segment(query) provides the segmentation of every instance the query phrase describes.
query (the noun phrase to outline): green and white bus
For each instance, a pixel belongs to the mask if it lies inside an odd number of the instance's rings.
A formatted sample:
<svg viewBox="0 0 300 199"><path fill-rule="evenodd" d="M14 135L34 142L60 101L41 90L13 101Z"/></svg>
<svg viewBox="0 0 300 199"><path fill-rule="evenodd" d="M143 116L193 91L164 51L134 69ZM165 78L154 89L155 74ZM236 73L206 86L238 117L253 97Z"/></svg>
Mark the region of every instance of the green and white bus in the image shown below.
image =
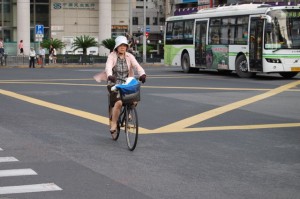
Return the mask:
<svg viewBox="0 0 300 199"><path fill-rule="evenodd" d="M228 72L235 71L239 77L243 77L248 78L253 76L257 73L278 73L285 78L291 78L297 75L300 70L300 6L274 6L266 4L243 4L211 8L200 10L194 14L169 17L166 21L166 26L164 38L164 60L166 65L177 66L181 66L184 72L196 72L200 69L215 70L222 72Z"/></svg>

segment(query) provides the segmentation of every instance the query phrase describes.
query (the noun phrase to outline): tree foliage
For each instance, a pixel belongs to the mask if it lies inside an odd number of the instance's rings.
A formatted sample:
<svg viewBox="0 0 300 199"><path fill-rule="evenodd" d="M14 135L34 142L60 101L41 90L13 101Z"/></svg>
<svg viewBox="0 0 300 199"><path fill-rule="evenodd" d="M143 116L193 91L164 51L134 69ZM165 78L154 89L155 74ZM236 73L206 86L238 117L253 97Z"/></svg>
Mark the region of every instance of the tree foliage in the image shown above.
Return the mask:
<svg viewBox="0 0 300 199"><path fill-rule="evenodd" d="M154 47L150 45L146 45L146 53L149 54L152 49L153 51ZM142 53L140 54L143 54L143 45L139 45L141 46L138 46L138 51Z"/></svg>
<svg viewBox="0 0 300 199"><path fill-rule="evenodd" d="M86 55L87 55L87 48L93 47L97 47L98 46L98 42L92 37L87 35L83 35L83 36L76 37L73 42L72 47L74 51L80 49L84 50L83 51L83 54Z"/></svg>
<svg viewBox="0 0 300 199"><path fill-rule="evenodd" d="M57 39L46 39L42 41L40 45L44 48L49 49L50 49L50 45L51 45L56 49L61 49L65 47L65 45L61 40Z"/></svg>
<svg viewBox="0 0 300 199"><path fill-rule="evenodd" d="M101 45L106 48L110 50L110 52L112 52L114 48L115 44L115 39L111 38L107 39L106 39L102 41Z"/></svg>

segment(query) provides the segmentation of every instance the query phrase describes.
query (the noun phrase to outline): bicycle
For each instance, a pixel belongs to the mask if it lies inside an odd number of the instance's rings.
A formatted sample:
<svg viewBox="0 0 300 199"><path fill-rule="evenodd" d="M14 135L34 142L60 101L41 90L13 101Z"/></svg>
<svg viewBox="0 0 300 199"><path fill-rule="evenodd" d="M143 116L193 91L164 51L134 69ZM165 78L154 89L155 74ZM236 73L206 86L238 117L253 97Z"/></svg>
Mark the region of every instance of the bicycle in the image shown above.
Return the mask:
<svg viewBox="0 0 300 199"><path fill-rule="evenodd" d="M137 102L140 101L140 85L139 81L135 89L137 91L136 92L128 94L123 93L121 89L117 89L116 91L111 91L114 92L118 92L117 95L119 95L122 101L122 106L121 111L119 117L117 121L117 127L116 131L115 136L112 134L112 140L117 141L119 137L121 130L126 134L126 138L127 144L129 150L132 151L136 148L138 137L138 132L139 128L138 123L138 116L136 108ZM111 126L112 110L112 106L113 102L111 100L111 95L109 92L108 97L108 110L109 122L109 126ZM108 84L108 88L110 89L110 87L114 85L110 81Z"/></svg>

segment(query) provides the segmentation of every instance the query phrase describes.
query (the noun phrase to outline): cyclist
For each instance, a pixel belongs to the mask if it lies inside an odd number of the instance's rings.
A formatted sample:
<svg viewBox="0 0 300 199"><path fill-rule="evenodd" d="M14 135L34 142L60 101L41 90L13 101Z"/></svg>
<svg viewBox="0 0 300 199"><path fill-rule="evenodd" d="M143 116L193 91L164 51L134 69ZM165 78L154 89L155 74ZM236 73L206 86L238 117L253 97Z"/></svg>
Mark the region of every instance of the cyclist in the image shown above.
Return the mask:
<svg viewBox="0 0 300 199"><path fill-rule="evenodd" d="M99 82L99 81L104 79L104 74L108 81L119 84L124 83L126 78L134 76L134 70L136 70L139 76L139 80L144 84L146 80L146 74L144 70L140 65L132 54L127 52L129 46L126 36L118 36L115 40L115 44L114 51L108 55L106 64L105 71L94 76L95 80ZM118 118L122 107L122 102L119 97L115 94L111 92L111 102L113 103L111 127L110 132L112 134L116 133L117 123ZM108 89L110 93L110 87L108 84Z"/></svg>

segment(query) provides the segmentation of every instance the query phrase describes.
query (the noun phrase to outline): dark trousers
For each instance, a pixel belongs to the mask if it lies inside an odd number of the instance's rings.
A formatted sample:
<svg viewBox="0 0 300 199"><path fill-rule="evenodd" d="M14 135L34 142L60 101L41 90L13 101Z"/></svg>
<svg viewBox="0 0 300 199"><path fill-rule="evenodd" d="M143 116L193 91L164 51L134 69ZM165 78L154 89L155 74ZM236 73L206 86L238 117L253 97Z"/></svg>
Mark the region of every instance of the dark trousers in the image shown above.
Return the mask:
<svg viewBox="0 0 300 199"><path fill-rule="evenodd" d="M29 68L33 67L34 69L35 67L35 57L30 57L29 64Z"/></svg>

